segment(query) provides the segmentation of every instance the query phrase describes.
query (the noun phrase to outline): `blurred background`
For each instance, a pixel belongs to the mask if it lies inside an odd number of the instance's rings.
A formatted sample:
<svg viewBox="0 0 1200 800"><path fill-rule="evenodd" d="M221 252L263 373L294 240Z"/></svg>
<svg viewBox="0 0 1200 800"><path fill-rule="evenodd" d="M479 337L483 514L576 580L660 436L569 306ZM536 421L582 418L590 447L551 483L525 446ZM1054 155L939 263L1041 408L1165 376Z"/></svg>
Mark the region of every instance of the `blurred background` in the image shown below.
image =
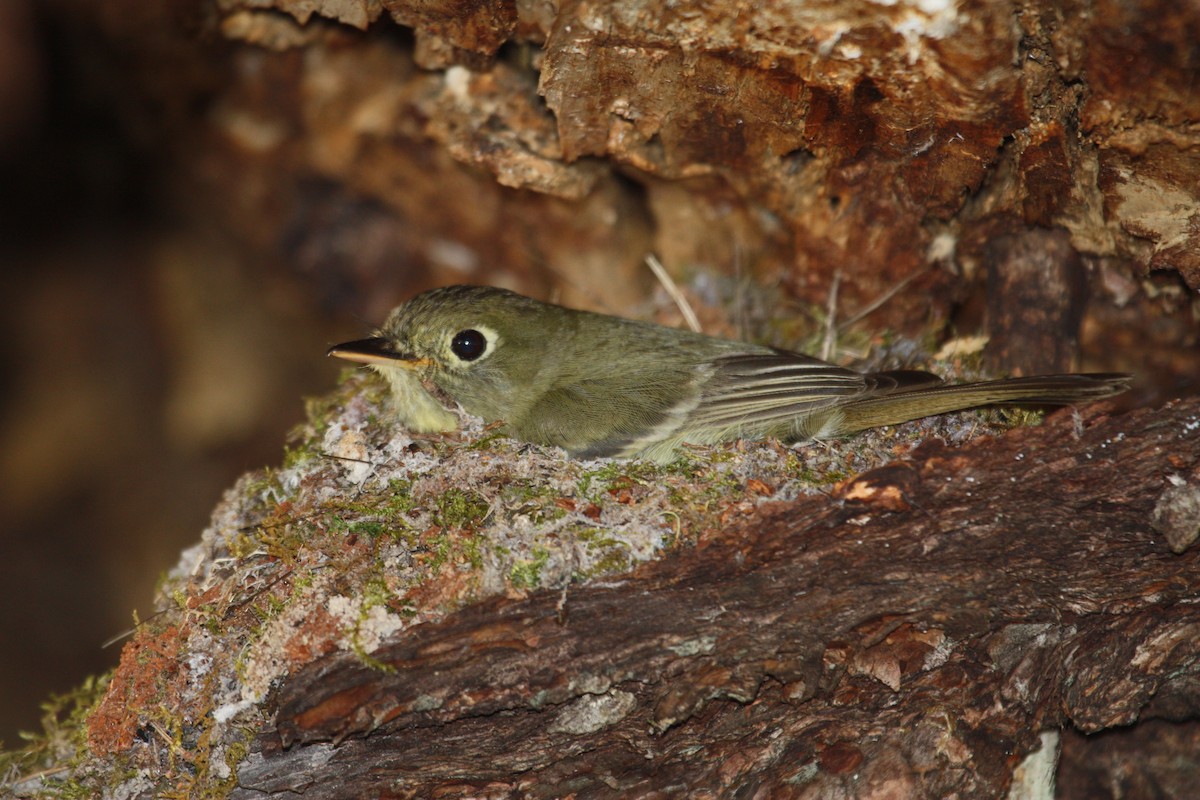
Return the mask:
<svg viewBox="0 0 1200 800"><path fill-rule="evenodd" d="M175 195L181 149L162 140L168 130L158 115L183 111L153 106L120 43L103 39L63 4L8 0L0 5L0 317L3 388L0 400L0 741L14 747L18 729L38 730L39 703L50 691L66 692L85 676L115 665L121 646L101 649L102 642L132 625L134 609L148 615L156 579L175 562L181 547L196 539L221 491L243 470L277 461L286 430L303 418L302 396L330 386L338 373L320 357L340 323L342 334L360 332L347 313L337 325L311 288L312 277L288 269L280 258L272 264L252 264L215 222ZM178 102L203 103L201 89Z"/></svg>
<svg viewBox="0 0 1200 800"><path fill-rule="evenodd" d="M100 645L151 612L155 581L200 534L215 503L241 472L279 463L287 431L303 419L304 397L330 389L342 367L322 357L329 344L365 335L397 301L418 290L452 282L494 283L563 302L633 315L669 308L641 260L654 250L672 270L697 264L686 286L710 333L757 336L792 346L816 329L831 298L852 313L902 285L863 326L905 334L974 332L985 312L984 272L965 252L933 247L957 234L946 212L932 225L914 204L905 228L885 225L863 242L839 234L882 212L856 198L890 200L871 176L896 160L860 158L860 123L829 127L854 141L842 150L829 143L770 162L781 182L762 189L732 161L718 170L665 163L677 154L652 141L614 166L599 159L564 157L537 89L536 52L506 44L492 72L429 72L440 51L383 16L361 31L316 19L303 27L281 14L218 15L223 4L197 0L6 0L0 4L0 354L0 741L15 746L18 730L37 728L41 700L117 663L120 647ZM1198 331L1196 296L1170 268L1152 271L1124 251L1086 263L1092 306L1080 325L1081 367L1152 374L1129 401L1143 403L1196 388ZM520 35L536 45L551 23L523 19ZM957 182L944 200L953 211L964 204ZM743 141L735 138L697 142L729 151ZM869 98L861 119L892 108ZM867 101L851 92L829 103ZM942 180L931 170L905 179Z"/></svg>

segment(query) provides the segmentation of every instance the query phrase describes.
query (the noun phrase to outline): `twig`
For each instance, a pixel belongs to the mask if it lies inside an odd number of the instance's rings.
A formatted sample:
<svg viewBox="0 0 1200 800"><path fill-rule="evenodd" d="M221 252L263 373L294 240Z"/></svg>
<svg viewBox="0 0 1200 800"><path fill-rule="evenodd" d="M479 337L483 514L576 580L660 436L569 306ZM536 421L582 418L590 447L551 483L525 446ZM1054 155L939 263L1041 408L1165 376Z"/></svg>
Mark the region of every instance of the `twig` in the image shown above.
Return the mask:
<svg viewBox="0 0 1200 800"><path fill-rule="evenodd" d="M841 278L841 270L835 270L829 292L825 317L825 329L822 342L821 355L822 360L829 361L833 356L836 345L836 337L839 327L835 322L837 311L837 301Z"/></svg>
<svg viewBox="0 0 1200 800"><path fill-rule="evenodd" d="M695 332L701 332L701 327L698 318L682 292L654 254L648 254L645 259L647 265L675 303L691 330Z"/></svg>

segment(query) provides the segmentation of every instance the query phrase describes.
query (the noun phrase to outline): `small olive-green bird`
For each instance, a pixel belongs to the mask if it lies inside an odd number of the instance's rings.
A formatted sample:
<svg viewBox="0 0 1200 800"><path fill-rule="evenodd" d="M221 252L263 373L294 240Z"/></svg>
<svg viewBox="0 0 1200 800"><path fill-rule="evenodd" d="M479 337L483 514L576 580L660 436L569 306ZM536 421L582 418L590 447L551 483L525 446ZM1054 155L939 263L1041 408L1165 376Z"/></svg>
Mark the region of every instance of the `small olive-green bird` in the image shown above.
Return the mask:
<svg viewBox="0 0 1200 800"><path fill-rule="evenodd" d="M333 346L327 354L372 366L390 382L402 420L417 433L454 430L457 419L423 388L428 384L486 422L503 421L506 432L526 442L560 446L576 457L640 457L668 461L681 445L773 437L785 441L828 438L943 413L998 403L1077 404L1117 394L1129 388L1129 374L1061 374L946 385L933 373L909 370L860 373L803 354L549 304L494 287L454 286L427 291L395 309L375 337Z"/></svg>

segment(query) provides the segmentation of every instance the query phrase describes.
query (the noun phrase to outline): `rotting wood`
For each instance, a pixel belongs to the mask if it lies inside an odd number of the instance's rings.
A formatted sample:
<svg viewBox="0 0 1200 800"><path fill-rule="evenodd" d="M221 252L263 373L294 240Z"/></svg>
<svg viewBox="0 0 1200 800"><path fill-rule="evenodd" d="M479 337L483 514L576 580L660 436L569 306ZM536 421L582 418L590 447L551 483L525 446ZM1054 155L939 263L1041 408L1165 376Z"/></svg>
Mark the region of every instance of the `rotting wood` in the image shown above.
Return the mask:
<svg viewBox="0 0 1200 800"><path fill-rule="evenodd" d="M1200 400L1120 417L1058 415L1043 425L955 450L928 443L903 463L855 479L834 498L816 498L764 510L759 519L640 569L623 581L571 588L565 599L550 591L522 599L494 599L410 632L373 654L395 672L378 672L347 654L323 659L293 676L277 695L276 728L261 733L256 751L239 769L239 797L494 796L622 796L689 791L751 794L763 790L797 796L868 796L889 786L907 796L1003 797L1017 761L1037 746L1039 732L1072 727L1089 734L1151 718L1195 719L1200 692L1200 548L1175 555L1148 522L1169 475L1200 481Z"/></svg>

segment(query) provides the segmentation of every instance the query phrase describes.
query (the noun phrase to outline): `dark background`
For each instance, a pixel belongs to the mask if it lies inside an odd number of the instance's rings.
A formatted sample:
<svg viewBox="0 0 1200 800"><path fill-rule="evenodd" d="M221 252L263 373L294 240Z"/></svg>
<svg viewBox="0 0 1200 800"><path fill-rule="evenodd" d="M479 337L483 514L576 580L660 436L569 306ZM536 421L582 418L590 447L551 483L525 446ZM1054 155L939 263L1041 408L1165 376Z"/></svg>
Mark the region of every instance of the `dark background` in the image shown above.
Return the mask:
<svg viewBox="0 0 1200 800"><path fill-rule="evenodd" d="M278 462L287 429L303 419L303 396L332 386L339 369L322 357L328 342L362 333L366 323L321 309L310 277L253 258L195 208L173 196L171 179L179 157L152 122L162 110L141 106L119 49L88 31L59 5L17 1L0 4L0 327L3 386L0 409L0 741L15 747L17 730L37 729L39 703L50 691L66 692L87 675L115 665L121 647L101 648L102 642L132 625L134 609L149 614L155 581L197 537L220 494L243 470Z"/></svg>

